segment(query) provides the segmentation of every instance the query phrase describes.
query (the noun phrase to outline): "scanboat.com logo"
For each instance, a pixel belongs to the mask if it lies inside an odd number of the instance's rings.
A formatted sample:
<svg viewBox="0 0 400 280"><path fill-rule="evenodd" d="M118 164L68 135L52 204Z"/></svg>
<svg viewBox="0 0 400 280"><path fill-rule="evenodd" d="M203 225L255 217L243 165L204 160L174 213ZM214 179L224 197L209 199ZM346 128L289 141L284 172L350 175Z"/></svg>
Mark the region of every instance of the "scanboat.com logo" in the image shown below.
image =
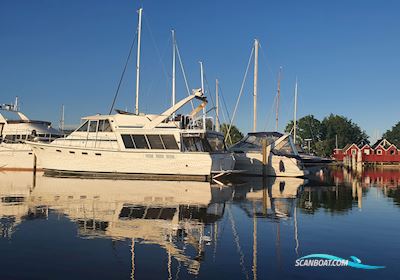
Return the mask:
<svg viewBox="0 0 400 280"><path fill-rule="evenodd" d="M347 260L339 257L327 254L309 254L311 255L304 256L296 260L295 266L300 267L320 267L327 266L338 267L342 267L347 266L359 269L381 269L386 267L384 266L377 266L362 264L360 259L354 256L349 257L352 260Z"/></svg>

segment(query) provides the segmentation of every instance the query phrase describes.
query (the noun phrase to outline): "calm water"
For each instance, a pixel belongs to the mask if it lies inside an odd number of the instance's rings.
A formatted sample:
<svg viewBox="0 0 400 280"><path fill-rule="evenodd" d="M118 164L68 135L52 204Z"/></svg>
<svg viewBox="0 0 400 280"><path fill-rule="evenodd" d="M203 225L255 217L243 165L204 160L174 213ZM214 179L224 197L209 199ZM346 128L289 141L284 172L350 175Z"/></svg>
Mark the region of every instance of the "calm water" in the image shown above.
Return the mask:
<svg viewBox="0 0 400 280"><path fill-rule="evenodd" d="M242 178L231 184L224 185L195 182L170 182L91 180L47 178L39 174L34 184L31 173L0 173L0 251L1 279L209 279L213 278L242 279L400 279L400 172L387 170L370 170L357 177L337 169L323 174L313 180L274 178L263 180L259 178ZM365 270L348 267L295 267L296 258L315 253L329 254L348 259L352 256L358 257L363 264L385 266L384 270Z"/></svg>

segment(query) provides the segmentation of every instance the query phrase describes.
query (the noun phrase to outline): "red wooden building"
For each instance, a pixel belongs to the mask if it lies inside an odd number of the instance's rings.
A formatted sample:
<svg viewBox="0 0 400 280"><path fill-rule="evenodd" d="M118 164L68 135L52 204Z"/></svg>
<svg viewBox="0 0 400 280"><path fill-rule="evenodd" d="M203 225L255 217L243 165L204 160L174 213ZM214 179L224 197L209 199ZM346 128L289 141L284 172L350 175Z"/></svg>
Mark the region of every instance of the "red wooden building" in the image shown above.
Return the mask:
<svg viewBox="0 0 400 280"><path fill-rule="evenodd" d="M362 162L377 163L400 163L400 150L396 146L385 139L379 139L375 144L371 146L363 143L358 145L354 144L355 143L346 145L343 149L335 149L332 156L335 160L339 161L343 161L344 157L347 156L352 157L353 154L357 159L358 152L361 151L362 157Z"/></svg>

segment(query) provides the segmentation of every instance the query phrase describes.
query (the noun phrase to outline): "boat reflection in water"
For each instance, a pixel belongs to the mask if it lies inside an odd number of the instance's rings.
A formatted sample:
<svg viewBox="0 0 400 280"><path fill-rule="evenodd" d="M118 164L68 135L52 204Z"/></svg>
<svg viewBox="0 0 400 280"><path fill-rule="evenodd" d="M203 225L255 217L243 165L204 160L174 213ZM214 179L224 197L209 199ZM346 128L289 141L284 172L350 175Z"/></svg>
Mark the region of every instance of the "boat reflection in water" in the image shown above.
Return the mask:
<svg viewBox="0 0 400 280"><path fill-rule="evenodd" d="M215 188L207 182L189 182L159 181L87 180L64 178L52 178L39 175L36 179L36 185L32 185L32 175L28 173L1 173L1 196L0 213L2 224L3 237L10 237L13 229L25 219L44 216L51 209L63 214L78 225L79 236L83 238L91 238L132 239L132 255L135 241L144 242L148 244L157 244L166 250L169 256L184 264L193 275L198 273L204 243L210 242L210 237L206 236L204 232L205 225L216 222L223 215L224 207L219 197L220 187ZM187 251L190 246L198 252L192 257L185 253L185 249L178 246L176 241L183 241Z"/></svg>
<svg viewBox="0 0 400 280"><path fill-rule="evenodd" d="M172 258L187 268L188 272L195 275L199 273L200 265L205 253L205 246L217 241L218 222L224 215L226 203L233 200L247 213L254 218L288 219L294 215L295 201L299 187L304 183L304 179L292 178L252 178L237 185L230 186L213 184L206 182L146 181L102 180L89 180L45 177L38 173L35 183L30 173L0 173L0 217L3 237L10 238L19 225L26 220L47 218L50 212L62 214L77 225L79 238L104 238L117 240L130 239L131 243L132 269L134 269L135 243L154 244L164 249L168 256L169 266ZM211 225L211 231L206 229L207 225Z"/></svg>
<svg viewBox="0 0 400 280"><path fill-rule="evenodd" d="M249 216L266 217L274 219L286 219L292 217L293 215L296 199L298 194L306 182L306 180L299 178L267 177L268 178L254 177L243 177L244 181L235 188L235 194L234 201L240 201L241 206Z"/></svg>

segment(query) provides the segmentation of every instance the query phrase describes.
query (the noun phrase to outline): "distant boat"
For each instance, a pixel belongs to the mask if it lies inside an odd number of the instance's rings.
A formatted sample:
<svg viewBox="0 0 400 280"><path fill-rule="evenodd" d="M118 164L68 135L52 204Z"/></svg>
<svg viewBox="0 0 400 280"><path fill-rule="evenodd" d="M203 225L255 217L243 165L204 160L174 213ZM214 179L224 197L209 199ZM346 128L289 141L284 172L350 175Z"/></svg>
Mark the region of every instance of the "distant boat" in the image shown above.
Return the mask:
<svg viewBox="0 0 400 280"><path fill-rule="evenodd" d="M34 161L33 153L31 147L25 143L26 140L36 142L50 142L55 139L62 136L61 132L51 127L51 123L47 121L33 120L29 119L26 115L19 111L18 106L18 98L16 98L15 104L4 104L0 105L0 169L9 169L29 170L33 169ZM5 115L13 115L13 118L9 118Z"/></svg>

